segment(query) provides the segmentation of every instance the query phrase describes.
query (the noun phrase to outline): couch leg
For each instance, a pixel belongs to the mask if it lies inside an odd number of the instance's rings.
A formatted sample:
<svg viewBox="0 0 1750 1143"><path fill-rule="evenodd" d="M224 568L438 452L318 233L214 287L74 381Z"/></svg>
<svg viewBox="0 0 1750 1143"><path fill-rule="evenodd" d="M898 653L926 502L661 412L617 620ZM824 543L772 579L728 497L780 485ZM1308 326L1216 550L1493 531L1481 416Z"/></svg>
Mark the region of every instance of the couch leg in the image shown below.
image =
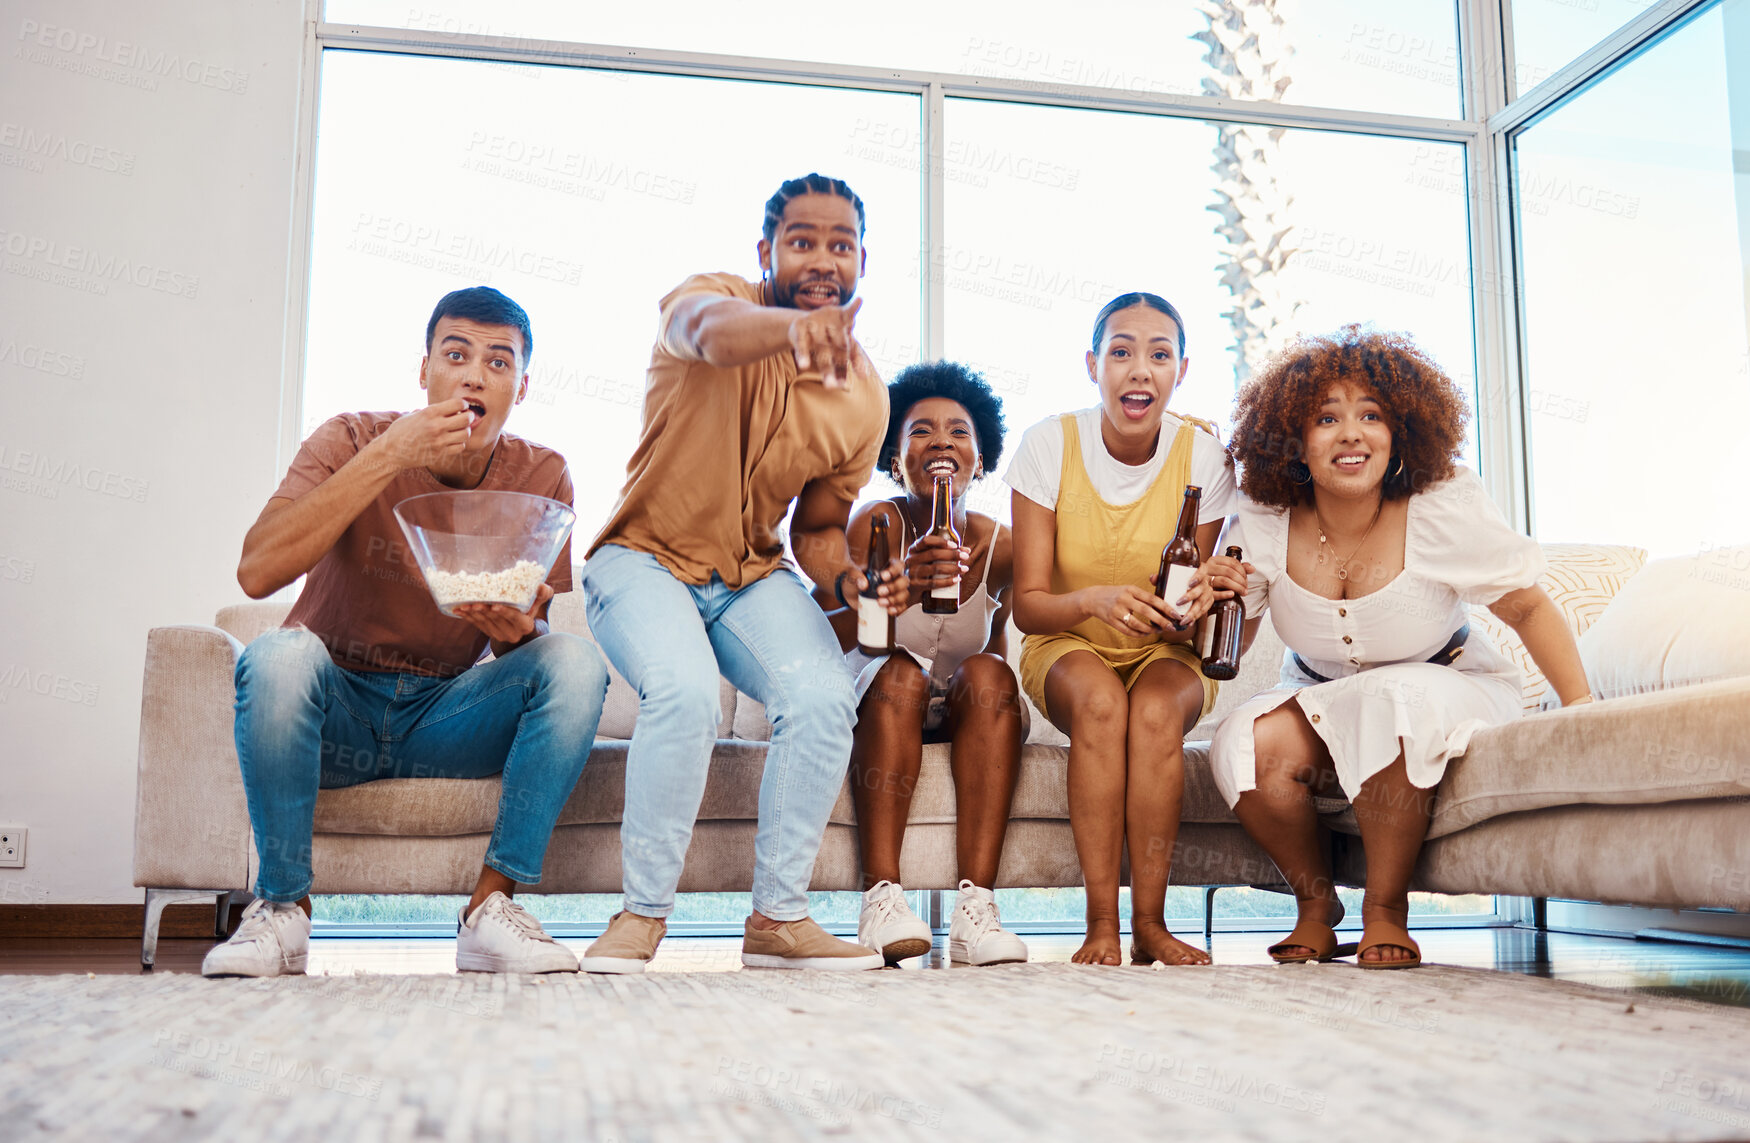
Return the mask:
<svg viewBox="0 0 1750 1143"><path fill-rule="evenodd" d="M1539 932L1547 932L1547 907L1548 899L1544 897L1533 897L1532 902L1533 926Z"/></svg>
<svg viewBox="0 0 1750 1143"><path fill-rule="evenodd" d="M1205 891L1205 916L1204 933L1206 950L1212 941L1214 901L1216 892L1225 886L1206 886Z"/></svg>
<svg viewBox="0 0 1750 1143"><path fill-rule="evenodd" d="M154 965L160 925L163 910L170 900L170 895L168 891L147 888L145 892L144 909L144 924L141 954L141 963L143 968L150 969Z"/></svg>
<svg viewBox="0 0 1750 1143"><path fill-rule="evenodd" d="M141 953L142 969L151 969L154 965L163 911L167 905L218 896L220 902L216 922L217 936L222 939L229 909L228 905L230 895L228 891L146 888Z"/></svg>
<svg viewBox="0 0 1750 1143"><path fill-rule="evenodd" d="M233 894L227 891L217 895L214 928L214 938L223 940L227 935L230 907Z"/></svg>

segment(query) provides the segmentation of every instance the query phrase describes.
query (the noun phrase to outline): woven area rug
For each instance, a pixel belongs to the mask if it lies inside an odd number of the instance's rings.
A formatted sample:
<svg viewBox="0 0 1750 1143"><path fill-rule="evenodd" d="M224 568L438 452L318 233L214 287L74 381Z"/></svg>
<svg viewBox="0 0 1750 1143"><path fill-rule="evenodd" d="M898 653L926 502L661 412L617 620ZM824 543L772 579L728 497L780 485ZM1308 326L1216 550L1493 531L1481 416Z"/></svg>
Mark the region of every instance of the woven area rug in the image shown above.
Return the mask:
<svg viewBox="0 0 1750 1143"><path fill-rule="evenodd" d="M663 972L634 977L355 976L211 981L188 975L0 977L0 1139L673 1140L1132 1138L1140 1139L1693 1140L1750 1137L1750 1017L1743 1009L1657 999L1520 975L1439 966L1380 974L1345 965L1139 970L1036 964L971 970L830 974L799 972Z"/></svg>

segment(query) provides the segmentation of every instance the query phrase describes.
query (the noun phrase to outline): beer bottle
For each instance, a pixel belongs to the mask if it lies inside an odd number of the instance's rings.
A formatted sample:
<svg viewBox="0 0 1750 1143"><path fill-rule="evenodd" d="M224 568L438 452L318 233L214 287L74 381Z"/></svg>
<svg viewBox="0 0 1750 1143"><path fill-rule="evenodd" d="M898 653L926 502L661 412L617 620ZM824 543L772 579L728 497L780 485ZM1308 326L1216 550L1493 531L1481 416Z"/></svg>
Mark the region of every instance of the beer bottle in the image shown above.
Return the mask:
<svg viewBox="0 0 1750 1143"><path fill-rule="evenodd" d="M946 538L958 552L961 541L952 519L952 478L945 475L939 475L934 479L932 521L928 535ZM961 580L957 574L952 585L932 588L928 591L922 605L922 611L932 614L954 614L958 611Z"/></svg>
<svg viewBox="0 0 1750 1143"><path fill-rule="evenodd" d="M1209 617L1212 621L1213 631L1208 655L1202 661L1202 672L1209 678L1221 681L1230 680L1237 676L1241 655L1245 610L1243 598L1237 595L1233 598L1217 601L1213 606ZM1225 555L1236 561L1242 560L1241 548L1235 546L1225 548Z"/></svg>
<svg viewBox="0 0 1750 1143"><path fill-rule="evenodd" d="M886 513L872 514L867 564L865 571L867 584L859 593L858 605L857 638L858 649L866 655L876 657L892 653L895 644L894 619L877 596L881 576L890 561L889 525Z"/></svg>
<svg viewBox="0 0 1750 1143"><path fill-rule="evenodd" d="M1188 484L1184 490L1182 506L1175 534L1163 549L1155 586L1155 595L1164 601L1169 611L1176 614L1181 611L1178 600L1184 596L1201 562L1195 535L1197 527L1201 493L1200 485Z"/></svg>

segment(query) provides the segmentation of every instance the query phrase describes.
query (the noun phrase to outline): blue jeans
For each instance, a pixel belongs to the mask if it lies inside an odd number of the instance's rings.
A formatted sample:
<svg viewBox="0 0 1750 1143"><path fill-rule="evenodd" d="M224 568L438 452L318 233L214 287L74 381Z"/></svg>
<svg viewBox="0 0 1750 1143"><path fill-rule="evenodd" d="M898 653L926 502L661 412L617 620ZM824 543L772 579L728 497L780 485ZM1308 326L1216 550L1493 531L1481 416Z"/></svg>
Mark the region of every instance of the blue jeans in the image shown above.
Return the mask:
<svg viewBox="0 0 1750 1143"><path fill-rule="evenodd" d="M246 648L236 668L235 740L260 864L254 895L271 901L292 902L308 894L311 884L313 817L318 790L389 778L477 778L503 773L498 815L483 864L520 883L536 884L553 827L590 754L609 680L600 652L581 636L550 632L489 663L450 678L350 670L335 665L319 637L305 629L287 628L263 634Z"/></svg>
<svg viewBox="0 0 1750 1143"><path fill-rule="evenodd" d="M739 589L729 589L716 575L703 587L681 583L651 555L612 545L599 549L585 564L583 581L592 633L615 666L639 693L640 705L628 754L621 836L625 909L647 917L667 917L672 911L682 866L703 795L719 719L719 672L743 692L764 703L774 730L761 777L753 891L753 909L777 921L807 917L807 892L825 828L848 768L855 714L852 678L826 616L795 573L784 567Z"/></svg>

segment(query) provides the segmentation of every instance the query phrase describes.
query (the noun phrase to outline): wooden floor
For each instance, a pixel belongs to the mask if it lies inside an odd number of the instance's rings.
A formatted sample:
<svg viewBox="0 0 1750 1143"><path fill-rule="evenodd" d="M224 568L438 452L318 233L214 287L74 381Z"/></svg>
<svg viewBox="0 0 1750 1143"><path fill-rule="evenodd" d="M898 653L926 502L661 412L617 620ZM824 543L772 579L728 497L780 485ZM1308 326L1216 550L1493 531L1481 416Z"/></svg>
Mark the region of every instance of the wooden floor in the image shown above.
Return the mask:
<svg viewBox="0 0 1750 1143"><path fill-rule="evenodd" d="M1750 1007L1750 951L1684 943L1559 934L1541 934L1525 929L1429 929L1417 933L1426 961L1547 977L1725 1005ZM308 970L313 975L450 973L454 968L454 943L449 939L316 937L312 942ZM50 940L0 939L0 975L86 973L110 975L140 973L138 940ZM676 936L665 940L650 971L739 971L739 938ZM1264 949L1276 936L1262 933L1217 933L1210 948L1218 965L1268 964ZM158 949L158 973L196 973L211 940L162 940ZM1067 961L1080 942L1074 935L1032 935L1026 937L1034 961ZM929 971L947 968L945 943L939 942L929 955L905 963L899 971ZM579 953L587 940L562 941Z"/></svg>

